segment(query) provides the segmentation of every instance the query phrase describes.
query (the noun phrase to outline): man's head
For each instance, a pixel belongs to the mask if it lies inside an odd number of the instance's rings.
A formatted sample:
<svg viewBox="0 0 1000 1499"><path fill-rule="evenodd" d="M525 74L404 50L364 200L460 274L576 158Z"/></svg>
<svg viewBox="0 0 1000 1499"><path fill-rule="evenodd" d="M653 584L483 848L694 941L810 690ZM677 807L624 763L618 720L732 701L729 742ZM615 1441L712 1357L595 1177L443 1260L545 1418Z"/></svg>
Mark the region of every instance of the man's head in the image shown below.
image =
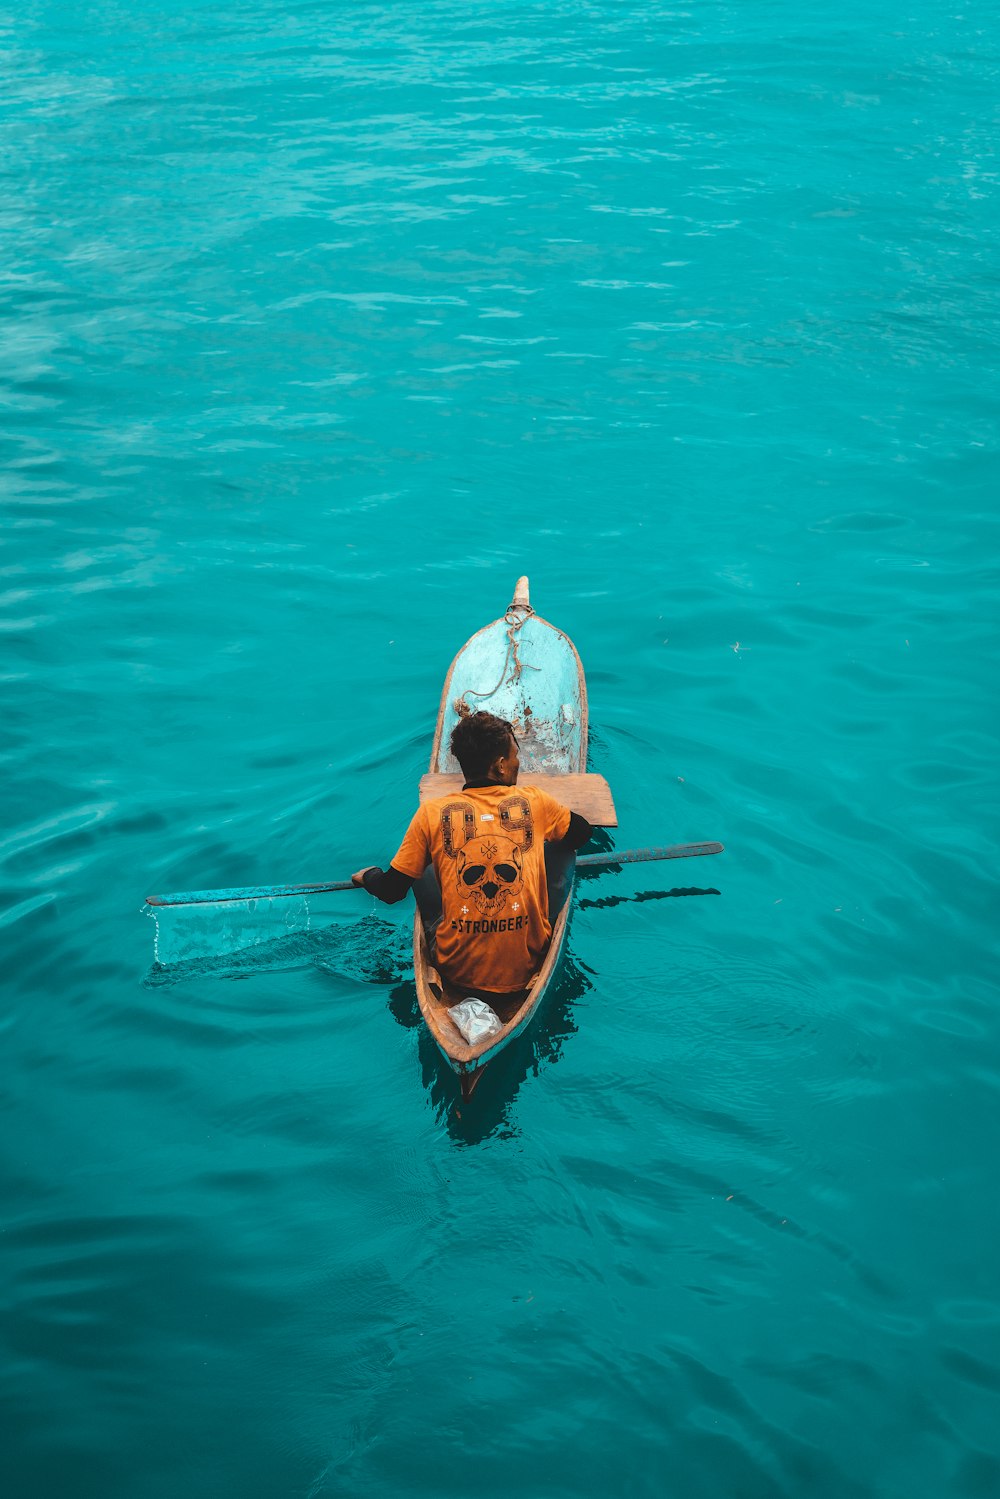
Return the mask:
<svg viewBox="0 0 1000 1499"><path fill-rule="evenodd" d="M510 722L487 712L480 711L461 718L452 733L450 744L452 753L459 763L468 782L488 781L504 785L516 785L519 766L518 744Z"/></svg>

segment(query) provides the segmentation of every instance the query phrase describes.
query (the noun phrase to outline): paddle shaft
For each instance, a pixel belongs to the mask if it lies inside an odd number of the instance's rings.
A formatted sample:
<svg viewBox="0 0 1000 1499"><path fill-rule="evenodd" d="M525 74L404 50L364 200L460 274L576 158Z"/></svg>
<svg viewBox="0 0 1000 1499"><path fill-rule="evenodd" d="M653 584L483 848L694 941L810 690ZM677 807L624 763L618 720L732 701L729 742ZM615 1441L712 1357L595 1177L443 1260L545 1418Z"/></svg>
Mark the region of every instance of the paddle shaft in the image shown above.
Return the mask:
<svg viewBox="0 0 1000 1499"><path fill-rule="evenodd" d="M146 897L146 904L155 908L218 904L329 893L360 888L348 881L292 885L252 887L186 892ZM715 841L584 855L577 860L578 866L590 867L708 855L723 852L723 845Z"/></svg>
<svg viewBox="0 0 1000 1499"><path fill-rule="evenodd" d="M146 904L157 908L248 901L252 900L290 897L351 890L357 888L351 880L331 882L322 882L307 884L252 887L186 892L146 897Z"/></svg>
<svg viewBox="0 0 1000 1499"><path fill-rule="evenodd" d="M668 846L639 848L631 850L581 855L577 860L577 865L585 867L612 866L620 864L704 856L724 852L724 846L718 842L703 842Z"/></svg>

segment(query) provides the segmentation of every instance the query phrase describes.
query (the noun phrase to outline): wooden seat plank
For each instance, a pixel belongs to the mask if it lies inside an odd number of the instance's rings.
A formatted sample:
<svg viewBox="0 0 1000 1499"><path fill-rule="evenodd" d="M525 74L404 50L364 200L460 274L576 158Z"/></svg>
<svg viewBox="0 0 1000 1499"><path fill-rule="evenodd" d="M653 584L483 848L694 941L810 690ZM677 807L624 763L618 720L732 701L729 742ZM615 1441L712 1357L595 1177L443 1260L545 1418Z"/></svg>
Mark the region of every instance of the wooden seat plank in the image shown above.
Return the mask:
<svg viewBox="0 0 1000 1499"><path fill-rule="evenodd" d="M518 786L532 786L545 791L562 804L584 817L595 826L617 827L618 821L609 784L603 776L593 773L550 775L523 772L518 779ZM464 779L460 774L427 773L420 779L419 798L421 803L437 797L461 793Z"/></svg>

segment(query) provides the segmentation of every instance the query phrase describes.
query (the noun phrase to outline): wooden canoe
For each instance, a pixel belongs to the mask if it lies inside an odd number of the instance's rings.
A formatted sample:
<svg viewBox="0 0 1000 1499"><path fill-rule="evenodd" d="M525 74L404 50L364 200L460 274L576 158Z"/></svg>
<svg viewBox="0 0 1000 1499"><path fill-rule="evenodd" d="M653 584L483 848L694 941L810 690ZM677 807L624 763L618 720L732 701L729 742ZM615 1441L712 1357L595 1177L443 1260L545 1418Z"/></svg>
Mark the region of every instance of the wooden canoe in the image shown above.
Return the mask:
<svg viewBox="0 0 1000 1499"><path fill-rule="evenodd" d="M444 683L428 775L421 782L422 800L462 784L461 774L449 750L450 736L459 716L456 704L463 698L473 712L482 709L513 721L520 742L520 784L538 784L597 824L614 825L614 806L604 778L586 775L588 712L585 678L580 658L567 635L536 615L530 604L527 578L520 578L507 613L472 636L453 661ZM433 965L427 927L440 912L440 894L433 868L428 869L416 889L418 904L414 927L414 960L418 1000L423 1018L449 1065L461 1076L463 1097L468 1098L484 1066L530 1025L556 972L567 931L576 857L549 846L545 852L552 937L543 962L523 998L491 1003L503 1024L498 1035L470 1046L449 1017L449 1009L475 991L451 987Z"/></svg>

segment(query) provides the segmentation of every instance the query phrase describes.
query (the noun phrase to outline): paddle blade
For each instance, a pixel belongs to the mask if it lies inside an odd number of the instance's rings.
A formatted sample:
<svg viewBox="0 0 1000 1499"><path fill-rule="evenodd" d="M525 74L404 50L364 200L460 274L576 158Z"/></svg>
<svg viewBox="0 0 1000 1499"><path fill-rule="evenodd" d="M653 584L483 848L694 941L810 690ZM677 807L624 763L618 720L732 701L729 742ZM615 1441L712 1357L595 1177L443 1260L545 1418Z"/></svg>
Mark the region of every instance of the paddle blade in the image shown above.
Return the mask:
<svg viewBox="0 0 1000 1499"><path fill-rule="evenodd" d="M154 962L165 967L202 958L233 954L311 929L313 922L322 914L321 925L329 921L329 914L321 912L319 897L256 898L243 901L203 902L190 905L145 905L142 909L155 922Z"/></svg>

